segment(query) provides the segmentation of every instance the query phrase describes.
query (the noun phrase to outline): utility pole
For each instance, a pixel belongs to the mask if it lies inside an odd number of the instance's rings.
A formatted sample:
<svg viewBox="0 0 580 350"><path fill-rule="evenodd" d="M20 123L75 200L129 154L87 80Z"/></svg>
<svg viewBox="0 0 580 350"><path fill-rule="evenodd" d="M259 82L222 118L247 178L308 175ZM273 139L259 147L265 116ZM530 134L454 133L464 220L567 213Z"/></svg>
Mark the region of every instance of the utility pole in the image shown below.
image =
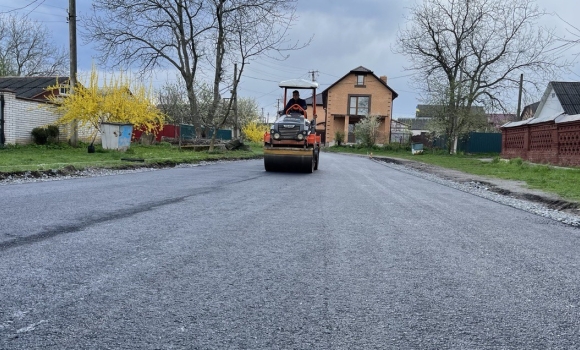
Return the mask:
<svg viewBox="0 0 580 350"><path fill-rule="evenodd" d="M261 118L263 122L264 120L264 109L262 106L261 110L262 108Z"/></svg>
<svg viewBox="0 0 580 350"><path fill-rule="evenodd" d="M520 77L519 89L518 104L517 111L516 120L521 120L521 115L520 117L521 109L521 102L523 86L523 74L521 74Z"/></svg>
<svg viewBox="0 0 580 350"><path fill-rule="evenodd" d="M233 96L234 122L234 139L238 138L238 118L237 97L237 82L236 84L237 78L237 63L235 63L234 66L234 85L235 87L233 92Z"/></svg>
<svg viewBox="0 0 580 350"><path fill-rule="evenodd" d="M313 83L314 82L316 81L315 74L319 73L318 72L316 69L316 71L312 70L314 71L310 71L307 73L311 74L312 78Z"/></svg>
<svg viewBox="0 0 580 350"><path fill-rule="evenodd" d="M77 64L77 51L76 28L76 0L69 0L68 20L69 26L69 41L70 67L69 80L70 88L69 93L72 94L74 93L74 87L76 86ZM76 148L78 141L78 123L75 119L71 124L72 129L72 133L70 141L72 146Z"/></svg>
<svg viewBox="0 0 580 350"><path fill-rule="evenodd" d="M276 113L278 114L280 110L280 103L281 99L277 99L277 109Z"/></svg>

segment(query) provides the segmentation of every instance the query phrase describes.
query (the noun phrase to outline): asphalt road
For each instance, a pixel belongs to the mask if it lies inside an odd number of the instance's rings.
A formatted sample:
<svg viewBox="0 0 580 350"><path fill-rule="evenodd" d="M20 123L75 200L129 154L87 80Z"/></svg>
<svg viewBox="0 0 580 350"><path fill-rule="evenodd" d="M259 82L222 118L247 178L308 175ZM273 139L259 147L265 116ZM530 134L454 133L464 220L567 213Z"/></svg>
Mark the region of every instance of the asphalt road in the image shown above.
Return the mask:
<svg viewBox="0 0 580 350"><path fill-rule="evenodd" d="M360 157L323 153L319 170L313 174L266 173L260 160L224 163L190 168L177 168L123 175L1 186L0 196L0 349L580 349L580 230L391 169L381 163Z"/></svg>

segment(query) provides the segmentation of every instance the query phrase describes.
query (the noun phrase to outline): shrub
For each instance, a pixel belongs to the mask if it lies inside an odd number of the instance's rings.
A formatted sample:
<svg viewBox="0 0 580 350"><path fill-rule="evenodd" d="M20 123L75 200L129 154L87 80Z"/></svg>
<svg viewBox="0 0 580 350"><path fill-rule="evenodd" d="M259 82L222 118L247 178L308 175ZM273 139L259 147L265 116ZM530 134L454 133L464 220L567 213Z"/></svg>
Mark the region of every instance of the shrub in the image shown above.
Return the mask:
<svg viewBox="0 0 580 350"><path fill-rule="evenodd" d="M338 146L340 146L344 144L345 135L344 132L340 131L336 131L335 134L335 141Z"/></svg>
<svg viewBox="0 0 580 350"><path fill-rule="evenodd" d="M259 124L256 122L251 122L242 128L242 131L247 139L253 142L259 143L264 141L264 135L269 129L267 124Z"/></svg>
<svg viewBox="0 0 580 350"><path fill-rule="evenodd" d="M375 146L379 133L378 128L379 130L380 120L377 116L368 116L357 123L354 132L357 140L359 140L363 147L368 148Z"/></svg>
<svg viewBox="0 0 580 350"><path fill-rule="evenodd" d="M59 134L59 130L58 126L54 125L50 125L45 129L47 130L48 140L50 142L56 142L58 139Z"/></svg>
<svg viewBox="0 0 580 350"><path fill-rule="evenodd" d="M58 126L54 125L50 125L46 127L37 127L32 130L31 133L34 143L38 145L45 145L48 143L55 143L58 141L59 131Z"/></svg>
<svg viewBox="0 0 580 350"><path fill-rule="evenodd" d="M46 128L42 127L35 127L31 132L31 134L33 138L34 143L38 145L43 145L47 144L48 138L48 133Z"/></svg>

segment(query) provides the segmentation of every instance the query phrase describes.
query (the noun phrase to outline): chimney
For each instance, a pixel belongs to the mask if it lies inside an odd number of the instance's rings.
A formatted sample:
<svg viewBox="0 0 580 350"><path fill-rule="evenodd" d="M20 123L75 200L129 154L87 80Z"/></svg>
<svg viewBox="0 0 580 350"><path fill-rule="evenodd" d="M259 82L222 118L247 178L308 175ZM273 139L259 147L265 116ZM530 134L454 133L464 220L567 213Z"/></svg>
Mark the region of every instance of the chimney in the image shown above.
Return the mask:
<svg viewBox="0 0 580 350"><path fill-rule="evenodd" d="M380 75L380 79L386 84L387 84L387 76L383 76L385 75L381 76Z"/></svg>

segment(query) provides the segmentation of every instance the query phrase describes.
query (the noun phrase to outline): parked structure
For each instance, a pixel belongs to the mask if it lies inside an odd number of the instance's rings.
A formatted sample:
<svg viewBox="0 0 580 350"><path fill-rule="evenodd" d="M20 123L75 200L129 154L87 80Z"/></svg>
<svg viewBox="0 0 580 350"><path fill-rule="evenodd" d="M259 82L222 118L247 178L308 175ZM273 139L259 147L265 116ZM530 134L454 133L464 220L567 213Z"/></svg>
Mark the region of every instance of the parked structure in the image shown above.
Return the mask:
<svg viewBox="0 0 580 350"><path fill-rule="evenodd" d="M0 105L0 138L1 144L27 144L33 141L31 132L34 128L46 126L55 123L58 118L57 114L48 108L44 108L48 102L46 96L53 93L57 95L61 94L66 94L68 90L68 77L0 77L0 98L3 102ZM62 141L67 139L67 130L61 127L59 139ZM59 85L59 88L48 92L47 87Z"/></svg>
<svg viewBox="0 0 580 350"><path fill-rule="evenodd" d="M567 166L568 165L580 166L580 82L550 82L547 87L535 113L533 118L515 122L508 123L502 126L502 157L509 158L521 158L533 162Z"/></svg>
<svg viewBox="0 0 580 350"><path fill-rule="evenodd" d="M354 132L357 122L370 115L377 115L381 120L377 143L381 144L389 142L393 100L399 95L387 85L387 76L378 77L370 69L360 66L351 71L331 85L321 93L323 109L318 111L317 122L317 133L325 133L325 144L334 145L336 132L340 131L345 134L347 143L356 143Z"/></svg>

